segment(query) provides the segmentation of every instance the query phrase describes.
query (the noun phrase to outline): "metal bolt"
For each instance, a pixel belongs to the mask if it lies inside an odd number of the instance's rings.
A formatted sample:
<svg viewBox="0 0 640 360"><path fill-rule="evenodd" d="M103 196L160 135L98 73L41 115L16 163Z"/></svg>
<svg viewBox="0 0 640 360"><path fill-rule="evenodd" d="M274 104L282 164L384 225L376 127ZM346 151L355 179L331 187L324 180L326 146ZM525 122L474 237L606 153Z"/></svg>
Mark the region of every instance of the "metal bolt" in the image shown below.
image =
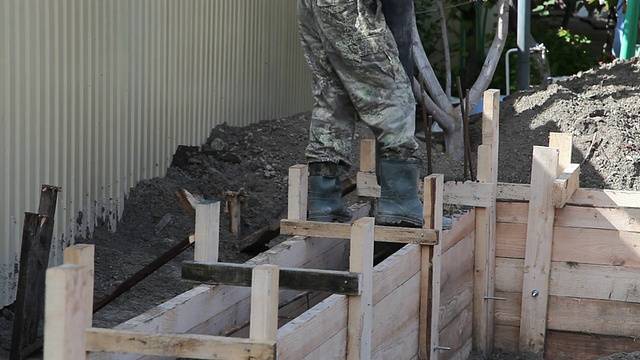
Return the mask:
<svg viewBox="0 0 640 360"><path fill-rule="evenodd" d="M297 226L295 226L292 228L297 229Z"/></svg>
<svg viewBox="0 0 640 360"><path fill-rule="evenodd" d="M484 296L484 299L487 300L496 300L505 301L508 299L503 297L488 296Z"/></svg>
<svg viewBox="0 0 640 360"><path fill-rule="evenodd" d="M538 290L533 290L531 294L533 298L534 297L538 297L540 294Z"/></svg>
<svg viewBox="0 0 640 360"><path fill-rule="evenodd" d="M436 350L444 350L448 351L452 350L451 347L442 346L434 345L433 349Z"/></svg>

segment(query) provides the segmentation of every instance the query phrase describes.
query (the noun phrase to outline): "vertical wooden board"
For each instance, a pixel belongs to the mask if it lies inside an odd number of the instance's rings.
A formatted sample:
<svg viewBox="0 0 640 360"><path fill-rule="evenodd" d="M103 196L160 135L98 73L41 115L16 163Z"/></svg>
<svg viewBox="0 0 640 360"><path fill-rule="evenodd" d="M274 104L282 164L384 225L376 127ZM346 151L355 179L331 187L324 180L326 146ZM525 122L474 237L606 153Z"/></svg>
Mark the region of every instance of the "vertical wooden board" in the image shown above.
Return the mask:
<svg viewBox="0 0 640 360"><path fill-rule="evenodd" d="M547 328L555 330L570 331L590 333L619 336L638 336L640 328L640 304L615 301L550 296L549 300L548 321Z"/></svg>
<svg viewBox="0 0 640 360"><path fill-rule="evenodd" d="M545 349L545 358L557 360L573 360L577 359L586 360L596 359L617 353L640 351L640 343L636 337L619 337L590 334L583 334L571 332L565 332L548 330Z"/></svg>
<svg viewBox="0 0 640 360"><path fill-rule="evenodd" d="M360 296L348 296L349 304L347 332L347 359L366 359L371 357L372 316L373 300L373 268L374 238L375 218L366 217L358 220L352 224L349 270L353 272L358 272L362 274L362 292Z"/></svg>
<svg viewBox="0 0 640 360"><path fill-rule="evenodd" d="M308 167L305 165L295 165L289 168L288 191L288 219L297 220L307 220L307 208L308 186Z"/></svg>
<svg viewBox="0 0 640 360"><path fill-rule="evenodd" d="M560 175L571 163L572 149L572 143L573 137L572 133L549 132L549 148L557 148L559 151L559 159L557 169L556 177Z"/></svg>
<svg viewBox="0 0 640 360"><path fill-rule="evenodd" d="M498 176L499 130L500 90L493 89L485 90L483 102L482 138L482 144L491 146L490 162L491 166L489 172L490 176L487 178L481 176L480 169L480 160L478 163L478 180L495 184L498 182Z"/></svg>
<svg viewBox="0 0 640 360"><path fill-rule="evenodd" d="M86 268L76 265L63 265L58 267L50 268L46 273L45 316L44 343L44 358L48 360L84 360L86 356L85 346L87 317L88 312L87 308L88 304L79 294L86 294L88 273Z"/></svg>
<svg viewBox="0 0 640 360"><path fill-rule="evenodd" d="M367 172L376 173L376 139L365 139L360 142L360 172Z"/></svg>
<svg viewBox="0 0 640 360"><path fill-rule="evenodd" d="M434 347L438 345L439 321L441 281L442 251L443 244L440 241L439 244L432 247L423 247L422 263L421 298L421 320L427 315L426 329L422 327L420 342L422 348L420 349L421 357L432 359L438 359L439 355ZM424 210L425 221L424 226L440 231L442 231L443 202L443 196L444 176L441 174L433 174L424 178L424 201L425 205ZM428 331L430 334L430 341L423 343L423 337ZM427 291L429 287L431 290L430 299ZM429 270L425 271L429 266L429 262L431 266ZM423 348L426 345L428 349ZM430 261L426 259L430 257Z"/></svg>
<svg viewBox="0 0 640 360"><path fill-rule="evenodd" d="M441 331L439 333L438 345L451 348L451 350L438 350L439 358L447 360L460 349L464 346L466 342L472 335L473 325L472 327L473 317L473 307L471 303L452 321Z"/></svg>
<svg viewBox="0 0 640 360"><path fill-rule="evenodd" d="M544 336L546 328L546 318L547 308L553 234L553 225L555 210L552 199L552 189L558 162L558 150L554 148L549 148L534 146L531 176L531 199L529 204L525 261L525 272L523 282L523 292L520 331L520 351L530 351L537 354L542 354L544 349Z"/></svg>
<svg viewBox="0 0 640 360"><path fill-rule="evenodd" d="M513 353L517 353L519 348L519 326L515 326L503 325L496 323L494 329L494 340L495 338L494 347L495 349L499 349Z"/></svg>
<svg viewBox="0 0 640 360"><path fill-rule="evenodd" d="M459 217L453 219L452 228L443 231L440 239L442 243L442 251L446 252L459 241L465 238L470 234L475 231L475 224L476 218L475 213L475 209L466 212Z"/></svg>
<svg viewBox="0 0 640 360"><path fill-rule="evenodd" d="M219 243L220 203L216 201L204 201L196 205L195 235L196 239L194 253L194 259L197 261L209 261L218 262Z"/></svg>
<svg viewBox="0 0 640 360"><path fill-rule="evenodd" d="M66 264L85 266L87 270L87 283L84 288L86 293L82 295L83 299L86 299L87 304L86 308L87 312L86 316L87 322L86 327L92 327L93 309L94 275L95 269L94 259L95 257L95 245L89 244L77 244L66 248L63 252L63 263Z"/></svg>
<svg viewBox="0 0 640 360"><path fill-rule="evenodd" d="M279 286L279 267L275 265L265 264L254 268L252 272L251 300L250 331L250 338L256 340L271 341L275 341L277 337Z"/></svg>

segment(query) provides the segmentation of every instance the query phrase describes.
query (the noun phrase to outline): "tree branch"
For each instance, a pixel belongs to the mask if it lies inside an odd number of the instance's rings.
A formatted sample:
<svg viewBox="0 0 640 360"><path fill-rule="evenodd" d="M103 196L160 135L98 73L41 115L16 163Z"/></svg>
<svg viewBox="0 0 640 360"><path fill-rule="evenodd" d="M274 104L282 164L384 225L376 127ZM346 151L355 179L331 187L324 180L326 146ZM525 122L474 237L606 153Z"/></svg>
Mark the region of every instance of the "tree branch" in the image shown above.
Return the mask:
<svg viewBox="0 0 640 360"><path fill-rule="evenodd" d="M444 8L442 0L437 0L436 3L439 13L441 17L441 28L444 50L444 54L446 74L446 79L445 92L450 102L451 100L452 77L450 49L448 37L448 32Z"/></svg>

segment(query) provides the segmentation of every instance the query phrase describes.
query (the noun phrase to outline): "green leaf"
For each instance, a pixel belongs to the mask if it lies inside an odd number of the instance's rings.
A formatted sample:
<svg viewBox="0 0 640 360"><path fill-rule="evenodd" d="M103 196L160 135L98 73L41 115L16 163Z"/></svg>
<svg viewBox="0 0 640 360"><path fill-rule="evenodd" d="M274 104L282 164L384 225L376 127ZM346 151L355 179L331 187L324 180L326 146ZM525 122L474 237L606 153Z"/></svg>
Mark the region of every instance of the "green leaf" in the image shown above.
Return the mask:
<svg viewBox="0 0 640 360"><path fill-rule="evenodd" d="M543 10L544 10L544 5L540 5L536 6L533 10L532 8L532 12L539 12Z"/></svg>

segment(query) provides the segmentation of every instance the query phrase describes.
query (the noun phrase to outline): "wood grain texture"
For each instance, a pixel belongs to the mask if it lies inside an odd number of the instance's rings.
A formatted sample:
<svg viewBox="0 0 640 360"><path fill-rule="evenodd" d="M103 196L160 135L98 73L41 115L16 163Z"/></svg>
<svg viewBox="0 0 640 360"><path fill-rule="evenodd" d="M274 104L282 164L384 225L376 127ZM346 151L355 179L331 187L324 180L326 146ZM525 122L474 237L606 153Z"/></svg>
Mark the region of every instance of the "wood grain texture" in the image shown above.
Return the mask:
<svg viewBox="0 0 640 360"><path fill-rule="evenodd" d="M288 219L305 221L307 217L308 178L308 167L305 165L294 165L289 168L288 189Z"/></svg>
<svg viewBox="0 0 640 360"><path fill-rule="evenodd" d="M194 259L198 261L218 261L219 249L220 208L220 202L215 201L204 201L196 204L195 237Z"/></svg>
<svg viewBox="0 0 640 360"><path fill-rule="evenodd" d="M548 359L561 360L572 360L576 359L587 360L595 359L622 352L629 352L640 351L640 343L636 337L622 337L606 336L591 334L582 334L570 332L563 332L550 330L547 334L545 356Z"/></svg>

